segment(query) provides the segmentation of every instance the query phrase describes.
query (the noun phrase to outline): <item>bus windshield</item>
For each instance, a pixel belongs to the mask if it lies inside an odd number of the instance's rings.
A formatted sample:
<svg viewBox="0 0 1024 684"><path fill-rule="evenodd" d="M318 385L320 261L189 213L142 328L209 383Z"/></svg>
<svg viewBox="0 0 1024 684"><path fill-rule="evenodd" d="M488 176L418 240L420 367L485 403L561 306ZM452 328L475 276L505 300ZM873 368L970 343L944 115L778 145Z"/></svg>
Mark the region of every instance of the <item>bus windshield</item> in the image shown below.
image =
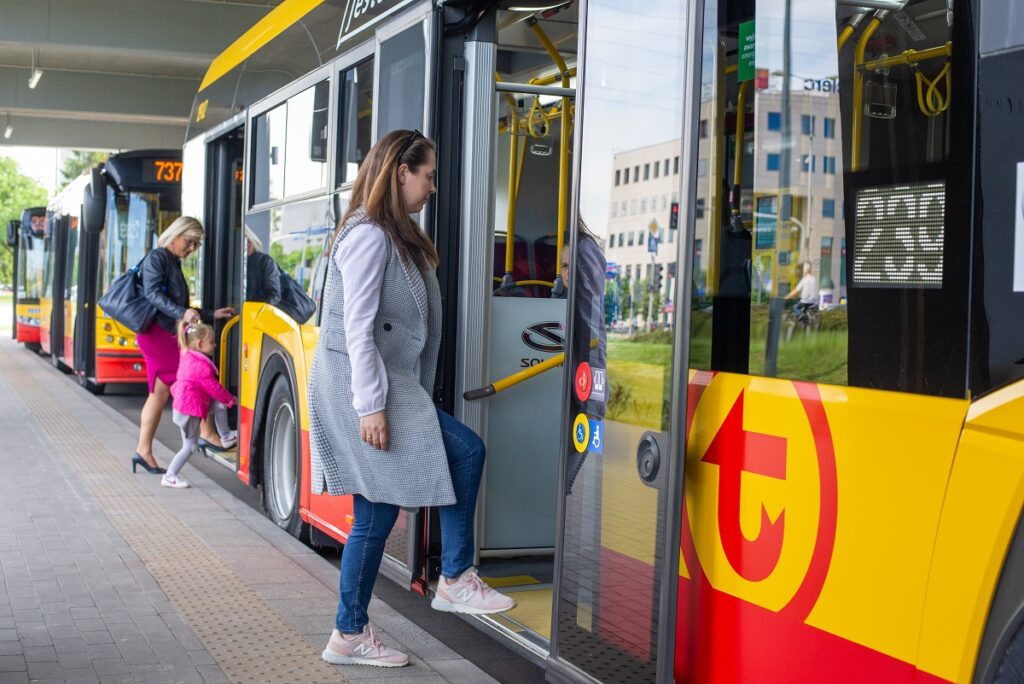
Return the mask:
<svg viewBox="0 0 1024 684"><path fill-rule="evenodd" d="M43 291L43 277L45 265L45 252L44 238L22 234L20 239L19 256L19 276L17 297L19 301L38 300Z"/></svg>
<svg viewBox="0 0 1024 684"><path fill-rule="evenodd" d="M161 209L160 194L131 191L126 194L116 193L113 188L108 187L105 262L101 285L102 292L120 275L140 262L145 255L155 246L158 236L178 216L178 212Z"/></svg>

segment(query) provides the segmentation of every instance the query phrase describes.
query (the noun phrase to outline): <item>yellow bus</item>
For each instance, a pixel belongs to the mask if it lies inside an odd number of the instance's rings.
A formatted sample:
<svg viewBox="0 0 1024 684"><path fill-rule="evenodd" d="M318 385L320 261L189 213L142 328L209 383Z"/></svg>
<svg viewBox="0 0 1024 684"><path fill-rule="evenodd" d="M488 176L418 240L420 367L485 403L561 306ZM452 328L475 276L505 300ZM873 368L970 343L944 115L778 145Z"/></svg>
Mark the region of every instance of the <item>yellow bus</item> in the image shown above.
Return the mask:
<svg viewBox="0 0 1024 684"><path fill-rule="evenodd" d="M14 250L14 319L13 336L16 341L25 344L28 348L38 350L40 334L40 297L43 287L46 258L46 207L35 207L23 210L20 221L12 222L8 234L8 246Z"/></svg>
<svg viewBox="0 0 1024 684"><path fill-rule="evenodd" d="M221 329L221 374L240 396L238 453L217 456L245 483L262 489L267 514L281 527L315 543L344 542L353 520L350 500L325 496L310 478L306 381L317 334L317 315L299 322L248 273L247 262L270 257L315 303L321 295L331 235L365 151L387 130L416 127L438 142L439 191L419 220L439 247L445 324L435 400L485 438L488 459L477 522L479 572L520 604L505 616L468 617L543 664L550 680L562 682L1015 681L1024 653L1024 532L1018 530L1024 496L1024 356L1022 199L1016 124L1024 53L1009 0L848 0L796 3L789 0L518 3L286 0L213 61L196 97L184 152L183 211L201 217L209 232L200 264L203 306L235 305L240 315ZM428 596L438 575L439 532L433 511L406 511L388 542L383 573ZM620 325L608 278L654 283L668 254L663 320L638 326L660 293L631 286L631 325ZM787 293L821 307L821 326L802 335L783 336ZM568 284L555 271L563 244L570 247ZM571 229L581 220L597 238ZM678 229L668 214L678 201Z"/></svg>

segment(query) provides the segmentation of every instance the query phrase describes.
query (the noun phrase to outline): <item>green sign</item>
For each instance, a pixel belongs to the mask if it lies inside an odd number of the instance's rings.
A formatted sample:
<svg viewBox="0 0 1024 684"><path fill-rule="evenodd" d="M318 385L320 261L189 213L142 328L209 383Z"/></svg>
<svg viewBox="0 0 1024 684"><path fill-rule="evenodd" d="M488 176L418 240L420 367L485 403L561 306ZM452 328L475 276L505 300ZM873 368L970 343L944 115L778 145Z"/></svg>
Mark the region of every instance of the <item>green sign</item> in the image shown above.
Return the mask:
<svg viewBox="0 0 1024 684"><path fill-rule="evenodd" d="M755 20L740 23L739 30L738 82L741 83L755 79Z"/></svg>

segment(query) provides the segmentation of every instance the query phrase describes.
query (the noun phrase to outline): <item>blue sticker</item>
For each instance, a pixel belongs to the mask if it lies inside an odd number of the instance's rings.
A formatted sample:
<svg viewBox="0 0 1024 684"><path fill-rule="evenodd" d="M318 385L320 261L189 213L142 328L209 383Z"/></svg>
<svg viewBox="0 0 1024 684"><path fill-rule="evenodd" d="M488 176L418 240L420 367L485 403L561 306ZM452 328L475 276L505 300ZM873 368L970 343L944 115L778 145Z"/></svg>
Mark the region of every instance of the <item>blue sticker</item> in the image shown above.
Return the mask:
<svg viewBox="0 0 1024 684"><path fill-rule="evenodd" d="M589 452L597 454L603 454L603 438L604 434L603 427L603 421L599 420L591 420L590 422L591 432L589 444Z"/></svg>

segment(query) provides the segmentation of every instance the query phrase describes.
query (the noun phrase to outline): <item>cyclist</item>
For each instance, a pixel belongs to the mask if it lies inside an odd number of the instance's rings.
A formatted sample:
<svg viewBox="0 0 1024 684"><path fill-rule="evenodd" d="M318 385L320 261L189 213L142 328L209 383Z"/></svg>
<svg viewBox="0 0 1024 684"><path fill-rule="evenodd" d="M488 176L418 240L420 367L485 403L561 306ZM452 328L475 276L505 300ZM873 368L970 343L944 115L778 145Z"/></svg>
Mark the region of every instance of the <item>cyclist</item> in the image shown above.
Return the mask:
<svg viewBox="0 0 1024 684"><path fill-rule="evenodd" d="M804 318L809 310L816 309L819 295L819 289L817 280L812 272L812 263L803 261L802 268L803 276L794 289L784 297L785 301L800 296L799 302L793 307L793 315L799 320Z"/></svg>

